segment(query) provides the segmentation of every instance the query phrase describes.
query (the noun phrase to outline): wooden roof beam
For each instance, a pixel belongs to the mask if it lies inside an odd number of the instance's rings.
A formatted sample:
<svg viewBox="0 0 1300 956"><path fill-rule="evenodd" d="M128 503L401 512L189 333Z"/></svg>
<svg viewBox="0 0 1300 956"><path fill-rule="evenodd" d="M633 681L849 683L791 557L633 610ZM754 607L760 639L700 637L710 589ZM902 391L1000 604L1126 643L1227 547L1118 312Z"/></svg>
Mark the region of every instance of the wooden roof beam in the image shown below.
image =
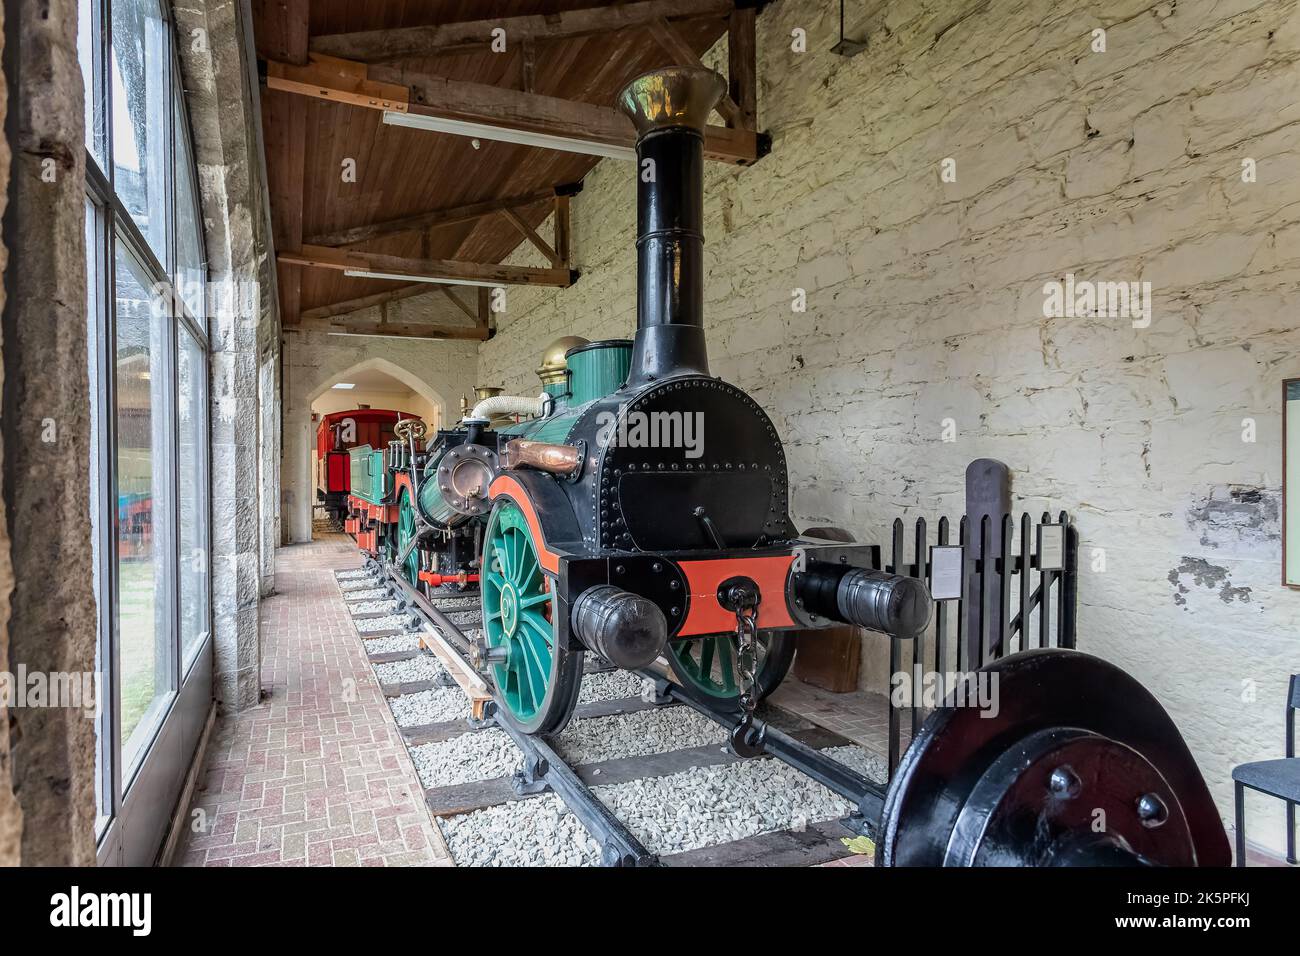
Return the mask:
<svg viewBox="0 0 1300 956"><path fill-rule="evenodd" d="M431 292L436 286L423 282L415 282L377 293L353 298L307 309L301 312L302 320L331 318L372 307Z"/></svg>
<svg viewBox="0 0 1300 956"><path fill-rule="evenodd" d="M497 213L505 209L522 208L552 199L556 190L550 189L522 195L449 207L316 235L304 240L307 244L329 246L347 246L401 233L420 232L433 228L463 223Z"/></svg>
<svg viewBox="0 0 1300 956"><path fill-rule="evenodd" d="M299 251L281 251L276 257L279 263L349 272L379 274L455 283L487 283L491 285L522 285L556 287L569 287L576 277L568 268L552 269L441 259L418 259L305 244Z"/></svg>
<svg viewBox="0 0 1300 956"><path fill-rule="evenodd" d="M429 118L428 128L490 138L540 136L555 142L553 147L575 152L632 157L636 133L629 118L612 108L471 82L452 80L399 67L366 65L312 54L308 67L298 67L281 63L268 63L267 87L412 117L398 119L405 125L421 126L421 118ZM739 165L750 165L766 152L766 137L747 129L709 126L705 133L704 158Z"/></svg>
<svg viewBox="0 0 1300 956"><path fill-rule="evenodd" d="M360 322L351 319L329 318L302 319L298 324L286 327L286 331L318 331L358 335L369 335L433 339L484 341L489 337L488 330L475 326L441 326L416 323Z"/></svg>
<svg viewBox="0 0 1300 956"><path fill-rule="evenodd" d="M493 30L504 30L507 44L520 44L589 36L633 28L643 28L658 20L719 19L728 16L737 5L730 0L644 0L615 6L598 6L549 14L511 16L424 26L375 30L317 36L310 39L310 52L373 63L485 49L493 42Z"/></svg>

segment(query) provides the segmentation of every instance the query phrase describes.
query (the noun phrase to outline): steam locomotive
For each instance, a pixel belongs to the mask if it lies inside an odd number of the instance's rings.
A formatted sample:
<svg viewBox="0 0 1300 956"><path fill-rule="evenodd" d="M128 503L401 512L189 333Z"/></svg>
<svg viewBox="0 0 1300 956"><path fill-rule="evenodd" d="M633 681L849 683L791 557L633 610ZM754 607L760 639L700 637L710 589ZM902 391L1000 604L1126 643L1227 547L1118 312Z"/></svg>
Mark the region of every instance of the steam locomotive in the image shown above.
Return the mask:
<svg viewBox="0 0 1300 956"><path fill-rule="evenodd" d="M350 450L359 445L371 446L384 444L394 437L393 428L399 420L417 418L409 413L383 409L359 408L323 415L317 427L316 439L317 451L317 499L323 506L328 516L338 524L343 524L349 513L350 475Z"/></svg>
<svg viewBox="0 0 1300 956"><path fill-rule="evenodd" d="M402 421L387 448L352 450L352 492L367 514L354 516L363 546L421 588L479 589L484 627L474 658L493 684L499 715L527 734L553 734L567 725L576 704L586 653L635 671L664 658L681 687L735 713L730 746L743 757L763 752L754 706L786 676L795 641L817 640L816 630L846 623L906 639L924 632L934 607L922 581L880 571L872 547L798 533L790 517L786 456L772 421L748 394L710 374L703 325L703 130L726 85L713 71L675 67L645 75L627 86L618 103L637 129L637 328L632 341L560 340L547 350L539 396L484 396L457 425L425 440L422 423ZM881 858L887 862L1003 862L1225 862L1226 841L1212 801L1177 731L1154 699L1114 666L1073 651L1039 650L998 660L1006 719L984 722L959 709L937 710L909 749L889 787ZM1084 808L1107 806L1108 831L1090 830ZM1061 823L1026 836L1027 819ZM1125 768L1119 784L1102 771L1107 764Z"/></svg>

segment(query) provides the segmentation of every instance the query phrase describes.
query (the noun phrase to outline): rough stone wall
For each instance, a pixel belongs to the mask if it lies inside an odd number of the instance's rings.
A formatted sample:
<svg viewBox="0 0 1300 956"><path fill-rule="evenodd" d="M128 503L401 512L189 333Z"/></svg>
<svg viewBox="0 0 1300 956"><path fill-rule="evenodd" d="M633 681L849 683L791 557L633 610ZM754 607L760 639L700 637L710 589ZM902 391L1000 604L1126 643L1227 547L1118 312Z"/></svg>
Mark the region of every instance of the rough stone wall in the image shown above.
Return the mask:
<svg viewBox="0 0 1300 956"><path fill-rule="evenodd" d="M265 178L259 152L259 121L250 76L243 3L219 1L175 8L178 36L198 39L193 31L201 31L205 43L178 44L195 143L211 297L220 307L210 310L211 379L213 631L217 698L228 712L254 705L260 700L260 652L258 610L264 562L259 494L268 459L274 463L276 435L267 433L260 416L259 357L274 354L278 311L268 268L269 230L265 209Z"/></svg>
<svg viewBox="0 0 1300 956"><path fill-rule="evenodd" d="M293 330L285 332L283 349L285 421L281 475L281 515L288 543L311 541L311 508L314 503L313 479L315 435L310 418L312 400L360 364L377 360L388 365L380 370L400 374L409 386L420 381L440 408L443 423L458 418L460 396L470 394L476 382L477 350L475 342L461 341L342 336ZM389 304L389 320L396 323L427 316L427 310L435 305L426 295ZM369 318L364 311L356 314Z"/></svg>
<svg viewBox="0 0 1300 956"><path fill-rule="evenodd" d="M26 0L6 6L7 16L16 17L19 41L8 82L19 84L13 130L10 204L5 217L5 243L13 251L4 317L3 482L13 574L2 573L9 603L7 671L24 665L28 672L84 674L95 670L96 606L87 584L93 579L89 476L90 398L88 379L84 225L85 207L83 93L76 52L77 4L72 0ZM94 865L95 725L80 708L18 707L7 714L13 788L22 810L21 862L26 865ZM12 852L14 814L11 802L0 796L0 857Z"/></svg>
<svg viewBox="0 0 1300 956"><path fill-rule="evenodd" d="M1226 817L1231 807L1230 767L1239 762L1281 755L1286 674L1300 670L1300 594L1280 588L1280 381L1300 373L1296 321L1300 272L1300 20L1294 0L1058 2L915 0L880 4L847 33L869 36L870 49L851 60L828 53L838 35L838 8L818 0L782 0L759 17L760 122L774 137L772 154L747 171L711 164L706 172L706 318L714 372L748 389L772 415L788 449L795 518L803 525L837 524L882 541L894 516L960 514L965 464L986 455L1011 465L1019 507L1070 509L1082 534L1078 645L1125 666L1160 698L1182 729ZM567 291L513 289L496 337L480 346L480 380L530 391L537 350L555 335L628 336L635 323L633 167L606 160L591 173L573 208L579 283ZM1150 281L1154 308L1149 328L1122 318L1044 318L1044 285L1068 273L1091 281ZM1280 848L1282 808L1262 798L1249 804L1252 839ZM794 29L806 30L808 53L791 51ZM1091 51L1094 28L1106 29L1106 53ZM794 289L807 290L807 311L792 312ZM956 181L940 178L945 158L956 160ZM1242 182L1246 159L1255 160L1257 181ZM954 441L942 440L945 418L955 425Z"/></svg>
<svg viewBox="0 0 1300 956"><path fill-rule="evenodd" d="M14 795L10 757L9 722L4 702L0 700L0 866L15 866L21 861L22 808ZM10 553L10 542L3 498L0 496L0 668L7 668L9 659L9 602L14 583L13 570ZM11 152L8 140L0 136L0 217L7 206ZM0 127L7 115L9 85L4 74L0 72ZM0 279L5 278L9 260L8 248L0 241ZM4 47L4 11L0 8L0 55ZM0 333L0 388L3 388L3 337ZM0 312L4 309L6 285L0 283ZM0 441L0 469L3 469L4 449Z"/></svg>

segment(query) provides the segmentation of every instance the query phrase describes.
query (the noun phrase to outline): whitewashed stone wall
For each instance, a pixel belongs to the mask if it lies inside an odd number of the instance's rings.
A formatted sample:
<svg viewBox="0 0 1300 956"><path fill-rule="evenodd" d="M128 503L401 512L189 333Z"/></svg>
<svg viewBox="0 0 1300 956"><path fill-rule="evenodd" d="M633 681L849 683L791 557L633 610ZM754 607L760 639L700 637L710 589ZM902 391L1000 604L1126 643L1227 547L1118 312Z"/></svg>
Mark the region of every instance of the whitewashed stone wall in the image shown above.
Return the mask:
<svg viewBox="0 0 1300 956"><path fill-rule="evenodd" d="M1294 0L1144 3L891 1L847 32L870 37L870 50L850 60L828 53L839 32L835 3L788 0L769 6L759 19L760 122L774 137L773 153L748 171L713 165L706 172L706 317L714 372L750 390L772 415L788 446L795 517L802 524L839 524L881 541L893 516L960 514L964 467L979 456L1009 463L1022 508L1068 507L1082 533L1079 647L1118 661L1158 695L1185 734L1227 818L1231 807L1230 767L1239 762L1281 755L1286 674L1300 670L1300 594L1280 587L1280 381L1299 374L1300 188L1300 18ZM557 292L512 289L499 334L480 348L480 380L530 392L540 346L557 335L626 336L635 326L633 167L606 160L592 173L573 207L579 284ZM1154 314L1148 329L1122 319L1044 318L1044 284L1068 273L1080 279L1151 282ZM1282 845L1281 805L1252 797L1250 837L1276 850ZM793 29L806 30L808 53L791 52ZM1092 30L1106 28L1106 53L1092 52ZM807 290L807 312L790 309L795 288ZM941 181L943 159L956 160L956 182ZM1242 182L1242 162L1256 160L1257 182ZM943 420L951 418L957 440L942 442ZM1255 442L1243 441L1243 419L1255 421Z"/></svg>
<svg viewBox="0 0 1300 956"><path fill-rule="evenodd" d="M378 360L380 370L397 376L409 386L422 385L427 398L438 406L443 423L458 419L461 396L470 395L476 383L477 343L460 341L343 336L287 330L284 337L284 390L285 402L284 455L281 473L281 508L285 538L290 543L311 541L311 509L314 499L312 475L315 435L310 418L312 401L328 387L361 364ZM395 323L430 318L445 322L445 299L440 295L441 304L426 295L389 304L389 320ZM371 319L363 311L356 315Z"/></svg>

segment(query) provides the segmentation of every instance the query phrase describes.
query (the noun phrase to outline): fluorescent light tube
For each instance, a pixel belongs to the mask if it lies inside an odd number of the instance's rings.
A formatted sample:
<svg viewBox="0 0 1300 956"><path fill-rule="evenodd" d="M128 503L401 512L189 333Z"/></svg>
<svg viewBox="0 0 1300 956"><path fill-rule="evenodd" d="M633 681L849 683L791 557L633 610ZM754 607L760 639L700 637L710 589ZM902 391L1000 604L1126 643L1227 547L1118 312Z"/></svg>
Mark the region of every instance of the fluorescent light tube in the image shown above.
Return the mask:
<svg viewBox="0 0 1300 956"><path fill-rule="evenodd" d="M386 110L382 116L385 124L511 143L522 145L630 161L635 160L635 149L629 146L625 147L555 135L507 128L478 123Z"/></svg>
<svg viewBox="0 0 1300 956"><path fill-rule="evenodd" d="M333 389L349 390L355 387L355 383L337 383L332 386Z"/></svg>

